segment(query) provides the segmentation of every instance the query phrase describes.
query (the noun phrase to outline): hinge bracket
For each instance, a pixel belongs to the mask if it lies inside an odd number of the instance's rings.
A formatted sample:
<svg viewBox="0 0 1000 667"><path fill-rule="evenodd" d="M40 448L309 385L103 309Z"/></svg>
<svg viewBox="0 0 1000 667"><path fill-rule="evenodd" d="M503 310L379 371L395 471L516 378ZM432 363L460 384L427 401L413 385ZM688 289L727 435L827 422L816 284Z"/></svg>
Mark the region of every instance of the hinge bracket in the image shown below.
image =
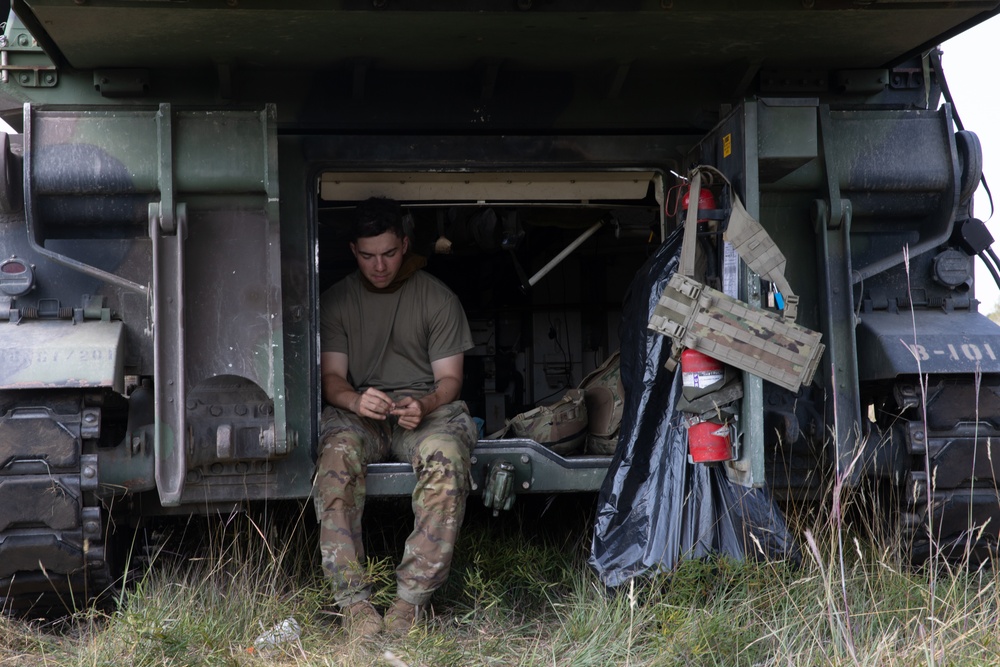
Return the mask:
<svg viewBox="0 0 1000 667"><path fill-rule="evenodd" d="M10 53L27 54L29 60L39 55L48 60L38 43L20 23L16 22L8 25L5 34L0 35L0 82L5 84L9 82L13 71L15 81L24 87L54 87L58 82L58 75L57 68L50 61L46 64L22 64L14 65L10 63Z"/></svg>

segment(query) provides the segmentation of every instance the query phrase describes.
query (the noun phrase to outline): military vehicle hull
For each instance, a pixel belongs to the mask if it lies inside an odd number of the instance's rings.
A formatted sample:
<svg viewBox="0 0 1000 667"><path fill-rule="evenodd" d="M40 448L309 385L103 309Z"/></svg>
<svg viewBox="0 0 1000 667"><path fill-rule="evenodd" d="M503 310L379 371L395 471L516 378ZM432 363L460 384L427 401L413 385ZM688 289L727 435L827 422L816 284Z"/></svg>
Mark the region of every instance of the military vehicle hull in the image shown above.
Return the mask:
<svg viewBox="0 0 1000 667"><path fill-rule="evenodd" d="M111 544L124 528L156 515L216 512L249 502L310 499L319 422L318 296L352 268L344 227L352 206L371 195L395 196L408 210L414 245L459 296L471 319L476 346L467 356L463 396L484 427L473 461L474 492L502 511L514 494L597 491L614 456L605 450L561 455L530 439L486 437L519 412L559 397L617 350L622 298L641 263L682 218L678 203L690 168L711 164L732 184L712 183L722 221L736 194L787 257L786 277L799 296L798 324L820 333L826 350L813 383L795 392L744 373L737 458L721 464L733 480L791 498L817 496L834 477L902 491L891 513L902 520L907 548L918 561L934 546L985 556L996 546L996 529L970 536L970 526L998 526L1000 509L987 442L1000 434L1000 330L978 312L970 263L983 249L970 205L983 162L974 135L961 129L950 104L939 105L944 80L934 44L998 12L996 3L804 3L793 12L779 3L736 10L727 3L641 3L629 8L573 3L483 3L472 9L360 3L151 7L146 2L14 2L3 42L0 89L12 103L3 116L20 131L3 145L0 186L0 279L0 596L6 609L23 610L96 598L115 581ZM726 262L725 246L715 232L706 235L711 280L753 307L769 310L768 286L744 264ZM369 489L376 495L408 495L414 480L408 464L386 463L369 467Z"/></svg>

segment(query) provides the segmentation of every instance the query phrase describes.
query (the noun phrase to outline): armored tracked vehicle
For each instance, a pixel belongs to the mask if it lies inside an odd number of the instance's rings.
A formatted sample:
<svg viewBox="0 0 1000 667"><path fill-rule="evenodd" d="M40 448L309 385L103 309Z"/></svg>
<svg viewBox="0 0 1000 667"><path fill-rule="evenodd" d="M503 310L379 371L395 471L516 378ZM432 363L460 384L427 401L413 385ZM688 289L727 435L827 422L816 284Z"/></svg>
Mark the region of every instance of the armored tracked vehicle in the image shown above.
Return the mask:
<svg viewBox="0 0 1000 667"><path fill-rule="evenodd" d="M484 429L472 466L475 490L501 510L513 494L597 490L613 457L605 450L559 454L530 438L486 438L517 414L560 397L617 350L622 299L635 271L682 219L683 196L692 167L712 165L728 179L706 186L725 210L736 194L787 257L786 278L799 297L797 323L820 334L826 350L811 385L791 391L744 372L736 458L719 464L738 483L793 497L814 494L835 474L901 489L897 512L916 560L927 554L932 536L946 546L990 554L1000 527L995 461L986 444L1000 436L1000 330L978 311L972 263L992 242L971 208L984 160L975 134L962 128L948 95L937 44L999 13L998 1L898 2L887 0L675 1L481 0L464 3L400 0L187 0L13 0L0 43L1 116L16 130L0 146L0 606L12 611L98 596L115 578L108 544L146 517L218 512L251 501L305 500L310 498L321 401L318 377L318 294L353 268L344 229L352 207L373 194L397 198L407 209L414 245L463 300L478 346L467 355L464 396ZM771 287L708 233L706 281L765 311ZM375 495L408 495L414 479L407 464L371 465L369 487Z"/></svg>

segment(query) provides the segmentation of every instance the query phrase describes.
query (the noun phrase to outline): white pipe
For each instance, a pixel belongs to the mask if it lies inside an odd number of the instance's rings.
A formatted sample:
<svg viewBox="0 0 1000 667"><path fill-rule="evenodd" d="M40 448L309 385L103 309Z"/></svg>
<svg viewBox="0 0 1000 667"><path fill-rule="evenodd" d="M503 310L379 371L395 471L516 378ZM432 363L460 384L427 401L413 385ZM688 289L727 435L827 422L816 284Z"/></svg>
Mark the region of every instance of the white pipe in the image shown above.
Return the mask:
<svg viewBox="0 0 1000 667"><path fill-rule="evenodd" d="M605 220L601 220L593 225L584 232L528 280L529 286L533 286L550 271L605 224Z"/></svg>

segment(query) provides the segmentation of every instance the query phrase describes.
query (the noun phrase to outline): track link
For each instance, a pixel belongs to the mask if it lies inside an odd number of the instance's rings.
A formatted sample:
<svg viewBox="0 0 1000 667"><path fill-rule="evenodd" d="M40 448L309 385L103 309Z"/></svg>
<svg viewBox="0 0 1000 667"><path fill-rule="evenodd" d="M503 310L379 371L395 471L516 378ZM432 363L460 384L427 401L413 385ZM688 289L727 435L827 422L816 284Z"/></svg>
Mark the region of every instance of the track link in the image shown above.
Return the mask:
<svg viewBox="0 0 1000 667"><path fill-rule="evenodd" d="M98 455L84 453L86 443L99 437L101 409L86 406L83 394L63 392L4 392L0 399L0 507L5 508L0 519L0 607L7 613L17 615L51 615L76 611L107 592L112 581L105 550L103 511L98 500Z"/></svg>
<svg viewBox="0 0 1000 667"><path fill-rule="evenodd" d="M901 440L910 459L901 506L902 536L912 562L923 563L936 554L952 561L977 563L996 556L1000 537L1000 399L1000 378L989 376L983 378L978 389L974 376L943 377L930 376L926 386L926 401L919 381L899 382L893 389L893 400L900 418L894 426L894 437Z"/></svg>

